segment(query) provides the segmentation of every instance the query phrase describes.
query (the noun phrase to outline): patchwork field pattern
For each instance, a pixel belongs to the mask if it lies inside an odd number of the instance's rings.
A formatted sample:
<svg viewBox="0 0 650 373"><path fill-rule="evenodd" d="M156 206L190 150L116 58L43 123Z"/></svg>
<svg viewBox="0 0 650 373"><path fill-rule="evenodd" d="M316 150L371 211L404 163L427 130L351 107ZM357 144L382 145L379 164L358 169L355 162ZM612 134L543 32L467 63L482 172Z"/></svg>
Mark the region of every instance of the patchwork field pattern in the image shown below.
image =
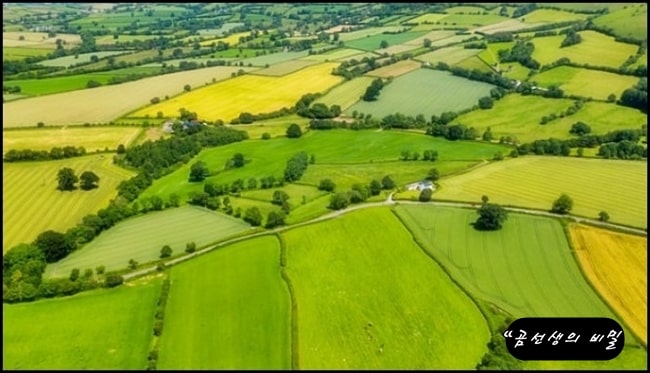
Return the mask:
<svg viewBox="0 0 650 373"><path fill-rule="evenodd" d="M621 98L622 92L633 86L639 81L638 77L616 74L608 72L576 68L567 66L560 66L536 75L531 79L545 87L552 85L560 87L566 94L582 96L602 100L607 99L610 94L614 94L617 98Z"/></svg>
<svg viewBox="0 0 650 373"><path fill-rule="evenodd" d="M11 130L3 131L3 154L12 149L49 150L54 147L74 146L78 147L83 146L87 152L93 152L97 150L103 150L106 148L114 150L121 144L128 146L140 134L143 129L135 127L64 127L53 129L31 129Z"/></svg>

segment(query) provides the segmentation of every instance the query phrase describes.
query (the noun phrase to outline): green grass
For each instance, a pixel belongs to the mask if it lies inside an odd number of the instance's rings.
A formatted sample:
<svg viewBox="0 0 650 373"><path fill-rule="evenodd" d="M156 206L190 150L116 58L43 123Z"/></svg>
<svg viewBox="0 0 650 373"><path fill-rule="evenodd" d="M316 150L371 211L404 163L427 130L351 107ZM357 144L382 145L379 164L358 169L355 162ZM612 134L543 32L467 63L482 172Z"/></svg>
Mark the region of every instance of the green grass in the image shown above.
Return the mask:
<svg viewBox="0 0 650 373"><path fill-rule="evenodd" d="M248 66L250 63L253 66L259 66L263 67L267 64L272 65L304 57L308 55L308 51L299 51L297 52L280 52L256 57L252 57L241 60L244 64L244 66Z"/></svg>
<svg viewBox="0 0 650 373"><path fill-rule="evenodd" d="M142 132L143 128L133 127L116 127L74 127L7 130L3 131L3 154L12 149L22 149L45 150L49 151L52 147L75 146L83 146L87 152L93 152L97 150L104 150L105 148L116 149L120 143L129 146L134 139Z"/></svg>
<svg viewBox="0 0 650 373"><path fill-rule="evenodd" d="M129 53L129 51L104 51L102 52L93 52L76 55L61 57L49 60L39 62L40 65L48 66L61 67L68 67L77 64L90 62L92 56L97 56L99 59L113 55L124 54Z"/></svg>
<svg viewBox="0 0 650 373"><path fill-rule="evenodd" d="M598 17L593 20L594 24L598 26L607 27L612 29L616 35L627 37L633 37L640 40L647 39L647 4L641 3L642 4L637 3L608 13Z"/></svg>
<svg viewBox="0 0 650 373"><path fill-rule="evenodd" d="M573 209L570 213L596 219L600 211L606 211L610 216L610 221L643 228L647 227L647 171L645 162L614 160L569 158L562 157L526 156L514 159L490 164L467 173L441 180L441 189L434 194L434 198L469 201L480 201L482 195L487 195L494 203L550 210L553 203L563 192L567 194L573 199Z"/></svg>
<svg viewBox="0 0 650 373"><path fill-rule="evenodd" d="M530 142L536 139L543 139L554 137L562 139L574 137L569 132L573 123L582 121L591 127L592 133L601 134L618 129L638 128L647 121L647 116L637 110L617 105L612 103L590 102L585 103L582 109L572 115L557 119L544 125L539 124L542 117L552 114L558 114L573 106L573 100L565 99L550 99L528 95L510 94L495 102L494 108L486 110L477 110L462 115L452 122L454 124L461 123L467 126L473 126L482 134L489 126L494 137L498 140L501 136L516 136L521 143Z"/></svg>
<svg viewBox="0 0 650 373"><path fill-rule="evenodd" d="M3 164L3 215L11 218L3 221L3 252L20 243L32 242L41 233L47 230L65 231L80 222L84 216L107 206L110 200L116 196L116 189L118 184L134 175L132 171L127 171L112 164L112 155L92 155L62 160ZM64 167L71 167L78 176L84 171L91 170L100 177L98 188L88 191L79 190L64 192L57 190L57 172Z"/></svg>
<svg viewBox="0 0 650 373"><path fill-rule="evenodd" d="M447 27L451 26L458 27L477 27L486 25L490 25L502 21L509 19L495 14L478 15L474 14L451 14L439 20L440 24Z"/></svg>
<svg viewBox="0 0 650 373"><path fill-rule="evenodd" d="M291 369L291 303L288 290L280 275L280 244L273 235L234 244L173 268L171 272L171 289L165 317L165 329L160 341L158 369Z"/></svg>
<svg viewBox="0 0 650 373"><path fill-rule="evenodd" d="M346 110L360 99L374 78L366 76L362 76L348 81L346 81L339 85L333 88L326 94L315 101L315 103L322 103L328 106L339 105L342 110Z"/></svg>
<svg viewBox="0 0 650 373"><path fill-rule="evenodd" d="M377 100L372 102L360 101L345 111L349 117L354 110L365 113L370 113L375 117L381 118L389 114L400 113L414 116L421 114L428 118L446 111L457 111L477 105L480 98L487 95L494 86L486 83L473 81L454 76L447 72L427 69L420 69L396 78L389 84L383 88Z"/></svg>
<svg viewBox="0 0 650 373"><path fill-rule="evenodd" d="M132 74L138 74L155 75L161 71L160 68L134 67L104 72L100 72L38 79L12 80L8 85L21 87L21 93L31 96L45 95L48 94L59 93L87 88L88 81L93 80L105 85L114 77L125 77Z"/></svg>
<svg viewBox="0 0 650 373"><path fill-rule="evenodd" d="M45 55L53 51L54 47L50 48L44 48L14 47L7 47L3 46L3 60L16 60L23 59L27 57L36 56L40 56Z"/></svg>
<svg viewBox="0 0 650 373"><path fill-rule="evenodd" d="M113 34L109 35L105 35L96 37L95 41L97 45L113 45L118 43L122 43L131 42L138 40L143 41L157 38L157 35L139 35L119 34L117 39L114 38Z"/></svg>
<svg viewBox="0 0 650 373"><path fill-rule="evenodd" d="M298 152L302 151L315 156L315 165L328 164L334 166L353 163L359 165L356 169L363 176L367 175L365 167L372 169L372 162L393 161L398 159L402 150L407 149L420 152L429 149L436 149L439 153L439 161L459 160L474 161L491 158L496 151L508 152L508 147L476 142L454 142L417 133L390 131L367 131L332 130L328 131L312 131L298 139L279 138L270 140L253 140L202 151L195 159L204 161L213 174L205 180L220 184L231 183L240 177L245 181L252 177L259 178L269 176L282 177L288 159ZM165 199L173 192L185 199L188 193L203 190L203 183L189 183L188 176L193 160L172 173L155 181L140 197L158 195ZM225 163L238 151L251 161L241 168L224 170ZM389 171L402 167L393 163L377 166ZM425 164L424 160L414 163ZM435 168L435 162L430 164ZM310 172L310 165L306 172Z"/></svg>
<svg viewBox="0 0 650 373"><path fill-rule="evenodd" d="M318 61L302 60L288 60L290 61L281 62L269 67L253 72L253 74L263 75L268 76L281 76L289 74L297 71L303 68L314 65L319 63Z"/></svg>
<svg viewBox="0 0 650 373"><path fill-rule="evenodd" d="M556 220L528 215L511 213L501 230L492 232L478 232L471 225L477 218L476 211L432 206L397 206L396 211L418 240L442 265L451 277L475 297L495 304L516 317L605 317L618 319L585 280L572 254L561 224ZM623 367L630 369L642 369L647 359L647 352L634 339L627 337L625 353L616 359L605 362L557 361L526 361L524 367L530 369L619 369Z"/></svg>
<svg viewBox="0 0 650 373"><path fill-rule="evenodd" d="M184 254L186 245L189 241L194 241L199 247L248 230L249 226L242 220L195 206L183 206L132 218L119 223L101 234L88 244L58 262L48 265L44 276L53 277L67 276L73 268L84 269L104 265L107 271L125 269L128 265L129 260L133 259L140 263L145 263L159 259L161 248L165 245L170 245L173 251L172 256Z"/></svg>
<svg viewBox="0 0 650 373"><path fill-rule="evenodd" d="M293 284L297 306L299 362L302 369L472 369L486 350L486 343L489 337L487 325L477 307L412 240L407 230L402 227L388 208L356 211L339 218L282 234L287 248L287 273Z"/></svg>
<svg viewBox="0 0 650 373"><path fill-rule="evenodd" d="M463 69L471 70L475 69L484 72L491 72L495 71L489 67L491 66L486 65L484 61L483 61L477 56L470 57L455 64L455 66L465 68Z"/></svg>
<svg viewBox="0 0 650 373"><path fill-rule="evenodd" d="M291 207L296 207L301 205L304 197L304 201L308 202L327 194L327 192L321 191L313 186L294 184L288 184L280 188L264 189L251 190L243 192L241 197L257 200L269 202L273 201L273 195L276 190L281 190L289 194L290 199L287 201Z"/></svg>
<svg viewBox="0 0 650 373"><path fill-rule="evenodd" d="M146 368L154 317L154 311L159 293L160 279L148 279L139 281L128 287L124 286L114 289L95 290L69 297L10 305L3 303L3 370L137 370Z"/></svg>
<svg viewBox="0 0 650 373"><path fill-rule="evenodd" d="M308 55L302 59L309 60L314 60L323 62L339 60L348 57L356 55L363 53L356 49L349 49L343 48L345 49L338 49L334 51L322 54L318 54Z"/></svg>
<svg viewBox="0 0 650 373"><path fill-rule="evenodd" d="M369 37L373 35L381 34L384 32L398 32L405 29L401 26L383 26L381 27L371 27L349 32L341 32L339 38L342 41L346 42L357 39L365 38ZM377 44L377 49L379 46L379 41Z"/></svg>
<svg viewBox="0 0 650 373"><path fill-rule="evenodd" d="M567 66L559 66L536 75L531 78L531 80L545 87L552 85L558 86L567 94L604 100L612 93L619 99L625 90L635 85L639 79L638 77L623 75L601 71L584 69Z"/></svg>
<svg viewBox="0 0 650 373"><path fill-rule="evenodd" d="M477 54L482 51L479 49L466 49L462 47L451 47L447 48L444 48L415 57L415 59L422 61L431 63L433 66L439 62L443 62L449 65L453 65Z"/></svg>
<svg viewBox="0 0 650 373"><path fill-rule="evenodd" d="M427 13L422 15L415 18L411 19L407 22L417 24L429 23L429 24L438 22L439 21L447 16L448 16L448 14L440 13Z"/></svg>
<svg viewBox="0 0 650 373"><path fill-rule="evenodd" d="M345 42L345 46L349 48L354 48L369 51L380 49L380 45L383 40L387 41L389 46L405 43L413 39L417 38L426 34L428 32L421 31L419 32L406 32L394 34L378 34Z"/></svg>
<svg viewBox="0 0 650 373"><path fill-rule="evenodd" d="M566 35L561 35L531 39L535 47L532 57L543 65L547 65L554 62L563 57L569 58L573 62L581 64L589 64L593 66L619 67L626 61L628 57L634 55L638 48L636 45L616 42L614 38L591 30L588 30L579 32L582 38L582 42L574 45L562 48L560 46Z"/></svg>
<svg viewBox="0 0 650 373"><path fill-rule="evenodd" d="M537 9L533 11L518 18L525 23L533 24L537 24L554 23L564 22L585 20L589 15L577 13L558 10L552 9Z"/></svg>

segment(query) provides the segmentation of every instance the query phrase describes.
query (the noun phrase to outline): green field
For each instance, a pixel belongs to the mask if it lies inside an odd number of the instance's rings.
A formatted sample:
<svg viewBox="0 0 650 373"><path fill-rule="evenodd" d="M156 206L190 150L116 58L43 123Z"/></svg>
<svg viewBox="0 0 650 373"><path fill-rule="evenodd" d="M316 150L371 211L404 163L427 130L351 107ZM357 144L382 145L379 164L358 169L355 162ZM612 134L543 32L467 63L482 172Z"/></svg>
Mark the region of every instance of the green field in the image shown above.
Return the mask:
<svg viewBox="0 0 650 373"><path fill-rule="evenodd" d="M537 9L518 18L520 21L531 24L536 24L557 23L564 22L585 20L589 15L577 13L557 10L553 9Z"/></svg>
<svg viewBox="0 0 650 373"><path fill-rule="evenodd" d="M477 105L480 98L488 95L493 86L487 83L472 81L454 76L447 72L425 69L420 69L394 79L391 83L383 88L377 101L370 102L360 101L345 111L349 117L354 110L365 113L370 113L375 117L381 118L389 114L400 113L414 116L421 114L428 118L446 111L457 111Z"/></svg>
<svg viewBox="0 0 650 373"><path fill-rule="evenodd" d="M45 55L52 52L54 48L45 48L39 47L35 48L25 47L13 47L3 46L3 60L14 60L23 59L27 57Z"/></svg>
<svg viewBox="0 0 650 373"><path fill-rule="evenodd" d="M455 285L436 263L430 260L412 240L408 232L388 209L368 209L349 213L343 217L291 231L283 234L287 252L287 273L293 284L297 306L299 360L301 369L473 369L485 352L489 333L486 323L475 304Z"/></svg>
<svg viewBox="0 0 650 373"><path fill-rule="evenodd" d="M291 302L287 288L280 275L280 244L273 235L234 244L173 268L171 272L171 290L165 318L165 330L161 338L158 369L202 370L207 369L291 369Z"/></svg>
<svg viewBox="0 0 650 373"><path fill-rule="evenodd" d="M279 63L264 69L258 70L253 73L254 74L269 76L281 76L289 74L297 71L303 68L314 65L320 63L316 61L304 60L290 60L283 62Z"/></svg>
<svg viewBox="0 0 650 373"><path fill-rule="evenodd" d="M308 55L308 51L300 51L296 52L280 52L271 54L248 58L241 60L244 64L244 66L249 66L249 64L253 66L264 67L268 64L272 65L304 57Z"/></svg>
<svg viewBox="0 0 650 373"><path fill-rule="evenodd" d="M83 146L87 152L93 152L97 150L103 150L107 148L115 150L120 143L128 147L132 142L141 132L143 128L133 127L64 127L52 129L45 128L37 129L5 130L2 134L3 140L3 154L12 149L50 150L52 147L75 146Z"/></svg>
<svg viewBox="0 0 650 373"><path fill-rule="evenodd" d="M413 39L417 38L426 34L427 32L419 31L421 32L406 32L394 34L378 34L345 42L345 46L349 48L354 48L367 51L372 51L380 48L381 41L387 41L389 46L405 43Z"/></svg>
<svg viewBox="0 0 650 373"><path fill-rule="evenodd" d="M88 81L93 80L104 85L108 84L112 78L120 78L135 74L155 75L161 71L161 68L151 67L135 67L109 71L47 78L37 79L13 80L7 83L8 85L21 87L21 93L30 96L34 96L65 92L87 88Z"/></svg>
<svg viewBox="0 0 650 373"><path fill-rule="evenodd" d="M435 23L448 16L448 14L440 13L428 13L424 14L409 20L408 23L416 24L420 24L427 23L431 24Z"/></svg>
<svg viewBox="0 0 650 373"><path fill-rule="evenodd" d="M600 211L606 211L610 216L610 221L642 228L647 227L647 174L646 163L633 161L534 156L525 156L515 159L493 163L464 174L451 177L440 182L441 188L434 194L434 198L451 200L480 201L482 195L487 195L493 203L549 210L556 199L564 192L573 199L573 214L596 219Z"/></svg>
<svg viewBox="0 0 650 373"><path fill-rule="evenodd" d="M315 101L315 103L322 103L328 106L339 105L343 111L359 101L372 81L373 77L361 76L345 82L333 88L326 94Z"/></svg>
<svg viewBox="0 0 650 373"><path fill-rule="evenodd" d="M147 356L151 339L155 308L160 286L160 279L146 279L115 289L104 289L91 291L69 297L11 305L3 303L3 370L143 370L147 365Z"/></svg>
<svg viewBox="0 0 650 373"><path fill-rule="evenodd" d="M582 43L562 48L560 46L566 35L561 35L531 39L536 48L531 56L542 65L547 65L554 62L563 57L569 58L573 62L581 64L589 64L593 66L620 67L628 58L636 53L638 46L631 44L616 42L614 38L591 30L587 30L579 32L582 38Z"/></svg>
<svg viewBox="0 0 650 373"><path fill-rule="evenodd" d="M643 3L637 3L623 8L621 8L598 17L593 20L594 24L598 26L611 28L617 36L632 37L641 40L647 39L647 4Z"/></svg>
<svg viewBox="0 0 650 373"><path fill-rule="evenodd" d="M586 102L583 107L573 115L559 118L544 125L539 124L542 117L555 113L557 115L573 105L573 100L565 99L550 99L529 95L511 94L494 103L493 109L473 111L462 115L451 122L454 124L461 123L467 126L473 126L482 134L489 126L495 139L505 136L516 136L520 143L530 142L536 139L543 139L554 137L562 139L574 137L569 132L573 123L581 121L591 126L592 133L601 134L618 129L636 129L647 122L647 116L639 111L611 103L595 102Z"/></svg>
<svg viewBox="0 0 650 373"><path fill-rule="evenodd" d="M617 74L608 72L578 68L567 66L559 66L536 75L531 78L531 80L545 87L552 85L560 87L566 94L605 100L610 94L614 94L619 99L623 92L637 83L639 79L638 77Z"/></svg>
<svg viewBox="0 0 650 373"><path fill-rule="evenodd" d="M204 160L212 174L205 180L220 184L231 183L240 177L245 181L252 177L259 178L269 176L282 177L288 159L298 152L302 151L315 156L315 166L327 164L336 167L348 164L357 164L360 176L349 175L354 178L367 175L366 166L373 170L373 163L385 170L386 174L398 168L407 167L395 162L381 163L383 161L397 161L402 150L407 149L420 152L429 149L439 150L439 161L465 160L470 163L486 159L491 159L497 151L508 152L510 148L492 144L472 142L454 142L417 133L386 131L378 132L372 131L330 130L328 131L311 131L300 139L279 138L270 140L251 140L202 151L194 160ZM192 161L172 173L154 181L151 187L144 191L140 197L148 197L158 195L165 199L172 193L177 193L183 201L189 192L203 190L203 183L189 183L188 176ZM225 163L238 151L250 162L241 168L224 170ZM312 179L317 183L327 175L319 174L318 180ZM435 162L429 162L429 168L436 167ZM427 164L423 160L415 164ZM305 176L311 172L308 166Z"/></svg>
<svg viewBox="0 0 650 373"><path fill-rule="evenodd" d="M471 28L494 24L508 19L507 17L503 17L495 14L450 14L436 22L437 23L439 22L442 26L450 27L448 26L462 27L466 27Z"/></svg>
<svg viewBox="0 0 650 373"><path fill-rule="evenodd" d="M106 51L102 52L94 52L62 57L43 61L38 63L45 66L64 67L68 67L72 65L87 63L91 61L91 57L95 56L101 59L108 56L129 53L129 51Z"/></svg>
<svg viewBox="0 0 650 373"><path fill-rule="evenodd" d="M250 226L242 220L195 206L183 206L132 218L119 223L101 234L88 244L74 252L58 262L48 265L45 272L45 276L52 277L60 277L67 276L73 268L83 269L104 265L107 271L125 269L132 258L141 264L159 259L161 247L168 244L173 250L172 256L184 254L186 245L189 241L194 241L198 247L229 237L247 230Z"/></svg>
<svg viewBox="0 0 650 373"><path fill-rule="evenodd" d="M308 55L302 59L309 60L314 60L323 62L340 60L351 56L357 55L363 53L356 49L349 49L343 48L345 49L338 49L332 52L321 54L316 54Z"/></svg>
<svg viewBox="0 0 650 373"><path fill-rule="evenodd" d="M65 231L78 223L85 216L107 206L110 200L116 196L116 189L118 184L134 175L134 173L113 165L111 155L90 155L62 160L3 164L3 215L11 218L3 219L3 253L17 244L31 242L41 233L47 230ZM84 171L91 170L100 177L98 188L88 191L78 190L67 192L57 191L57 172L64 167L71 167L78 176Z"/></svg>
<svg viewBox="0 0 650 373"><path fill-rule="evenodd" d="M452 278L475 297L494 303L517 318L522 317L606 317L619 320L588 284L571 252L567 239L560 223L552 219L521 214L510 213L502 230L494 232L478 232L471 225L477 218L475 210L470 210L430 206L397 206L396 211L420 244L439 261ZM625 352L615 359L606 362L558 361L526 361L524 366L529 369L639 369L647 364L647 353L632 337L627 337Z"/></svg>
<svg viewBox="0 0 650 373"><path fill-rule="evenodd" d="M439 62L443 62L449 65L453 65L462 61L470 57L477 55L482 50L478 49L466 49L462 47L451 47L447 48L444 48L415 57L418 60L431 63L433 66Z"/></svg>
<svg viewBox="0 0 650 373"><path fill-rule="evenodd" d="M380 27L374 27L366 28L349 32L341 32L339 37L341 41L347 42L353 40L364 38L364 39L374 35L381 34L384 32L398 32L404 30L404 27L400 26L384 26ZM379 46L379 41L377 44L377 49Z"/></svg>

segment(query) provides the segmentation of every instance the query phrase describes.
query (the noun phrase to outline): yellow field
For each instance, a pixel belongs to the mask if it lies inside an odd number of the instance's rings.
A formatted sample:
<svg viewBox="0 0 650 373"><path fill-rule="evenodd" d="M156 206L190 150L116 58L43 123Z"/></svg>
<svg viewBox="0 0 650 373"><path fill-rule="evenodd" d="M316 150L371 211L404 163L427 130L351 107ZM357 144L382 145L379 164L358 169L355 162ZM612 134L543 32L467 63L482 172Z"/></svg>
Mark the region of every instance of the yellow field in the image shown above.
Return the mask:
<svg viewBox="0 0 650 373"><path fill-rule="evenodd" d="M240 37L250 35L251 33L249 30L248 32L244 32L232 34L224 38L216 38L203 41L199 43L202 46L209 46L213 43L217 43L220 41L229 44L230 46L234 46L238 44L239 42Z"/></svg>
<svg viewBox="0 0 650 373"><path fill-rule="evenodd" d="M103 150L107 147L114 150L120 144L127 146L136 138L143 128L133 127L62 127L64 128L46 129L33 129L23 130L3 131L3 154L12 149L50 150L52 147L75 146L84 146L87 152L93 152L96 150Z"/></svg>
<svg viewBox="0 0 650 373"><path fill-rule="evenodd" d="M253 68L220 66L162 75L121 84L68 92L14 101L3 104L3 128L12 127L23 127L34 126L41 121L48 125L69 125L89 123L106 123L148 104L153 97L159 97L162 101L166 95L172 96L181 93L185 84L189 84L193 89L209 83L214 79L218 81L228 78L240 69L249 71ZM171 113L174 117L178 116L178 111ZM152 118L156 118L156 111L153 111Z"/></svg>
<svg viewBox="0 0 650 373"><path fill-rule="evenodd" d="M418 69L421 67L421 63L411 60L403 60L391 65L390 65L368 72L367 75L372 76L386 78L391 77L396 77Z"/></svg>
<svg viewBox="0 0 650 373"><path fill-rule="evenodd" d="M3 32L3 47L14 47L18 46L33 47L51 47L56 44L56 39L62 39L67 45L77 44L81 42L81 39L79 35L71 34L58 34L54 37L50 38L46 32L13 31L14 32ZM20 40L22 35L23 40Z"/></svg>
<svg viewBox="0 0 650 373"><path fill-rule="evenodd" d="M571 239L581 266L587 277L594 286L607 302L625 321L634 333L647 345L647 239L643 237L613 232L602 229L576 224L570 224Z"/></svg>
<svg viewBox="0 0 650 373"><path fill-rule="evenodd" d="M303 94L322 92L342 81L342 77L331 75L332 70L339 63L325 63L312 66L282 77L271 77L252 75L245 75L220 83L199 89L158 104L150 106L133 114L134 117L153 116L160 111L167 116L176 116L181 108L185 108L198 114L199 118L212 121L219 119L229 121L238 117L241 112L248 112L254 114L271 112L286 107L293 107Z"/></svg>

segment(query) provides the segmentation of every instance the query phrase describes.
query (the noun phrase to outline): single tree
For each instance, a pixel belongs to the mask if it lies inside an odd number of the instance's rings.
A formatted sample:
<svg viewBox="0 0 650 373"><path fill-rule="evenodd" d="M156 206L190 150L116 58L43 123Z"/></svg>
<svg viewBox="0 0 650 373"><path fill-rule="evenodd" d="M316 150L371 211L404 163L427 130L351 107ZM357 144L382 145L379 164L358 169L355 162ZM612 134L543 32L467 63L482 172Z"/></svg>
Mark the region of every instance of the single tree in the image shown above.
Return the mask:
<svg viewBox="0 0 650 373"><path fill-rule="evenodd" d="M422 202L427 202L431 200L432 194L432 189L430 188L424 188L420 193L418 199Z"/></svg>
<svg viewBox="0 0 650 373"><path fill-rule="evenodd" d="M475 223L474 227L479 230L496 230L501 229L503 224L507 219L507 211L503 208L496 204L484 203L478 210L479 217Z"/></svg>
<svg viewBox="0 0 650 373"><path fill-rule="evenodd" d="M81 188L85 190L89 190L97 187L96 183L98 183L100 179L94 172L90 171L85 171L81 174L80 179L80 184Z"/></svg>
<svg viewBox="0 0 650 373"><path fill-rule="evenodd" d="M493 137L493 135L491 131L490 127L487 127L486 131L483 133L482 137L483 141L488 141L488 142L492 141Z"/></svg>
<svg viewBox="0 0 650 373"><path fill-rule="evenodd" d="M50 263L58 261L66 256L76 248L76 245L72 237L67 237L65 234L51 230L49 230L40 234L34 242L34 243L44 254L46 262Z"/></svg>
<svg viewBox="0 0 650 373"><path fill-rule="evenodd" d="M128 263L128 268L131 269L136 269L139 263L135 260L134 259L130 259Z"/></svg>
<svg viewBox="0 0 650 373"><path fill-rule="evenodd" d="M171 256L173 251L171 247L168 245L164 245L161 250L160 258L166 258Z"/></svg>
<svg viewBox="0 0 650 373"><path fill-rule="evenodd" d="M336 210L338 210L346 208L351 202L350 194L347 192L339 192L331 196L330 201L328 208Z"/></svg>
<svg viewBox="0 0 650 373"><path fill-rule="evenodd" d="M70 281L75 281L79 278L80 274L80 270L77 268L73 268L75 269L72 269L69 277Z"/></svg>
<svg viewBox="0 0 650 373"><path fill-rule="evenodd" d="M396 184L395 183L389 175L387 175L383 177L381 181L383 190L384 189L391 189L395 188Z"/></svg>
<svg viewBox="0 0 650 373"><path fill-rule="evenodd" d="M186 244L186 249L184 250L188 253L194 253L192 252L196 251L196 243L192 241Z"/></svg>
<svg viewBox="0 0 650 373"><path fill-rule="evenodd" d="M489 197L487 195L483 195L481 198L483 204L485 204L489 202Z"/></svg>
<svg viewBox="0 0 650 373"><path fill-rule="evenodd" d="M198 182L203 181L208 175L209 177L209 171L204 161L197 161L191 166L190 171L189 181L192 182Z"/></svg>
<svg viewBox="0 0 650 373"><path fill-rule="evenodd" d="M381 182L377 180L372 180L369 186L370 194L373 196L379 195L381 191L382 187Z"/></svg>
<svg viewBox="0 0 650 373"><path fill-rule="evenodd" d="M111 288L112 287L118 286L122 284L124 280L122 276L120 275L114 274L111 274L107 275L104 283L105 287Z"/></svg>
<svg viewBox="0 0 650 373"><path fill-rule="evenodd" d="M75 174L74 170L68 167L64 167L58 171L57 177L58 185L58 189L63 191L75 189L75 185L79 179Z"/></svg>
<svg viewBox="0 0 650 373"><path fill-rule="evenodd" d="M487 96L485 96L479 99L479 107L482 109L489 109L493 107L494 101L491 97Z"/></svg>
<svg viewBox="0 0 650 373"><path fill-rule="evenodd" d="M599 220L603 222L607 222L610 218L609 214L605 211L601 211L599 214Z"/></svg>
<svg viewBox="0 0 650 373"><path fill-rule="evenodd" d="M281 190L275 190L272 196L272 203L277 205L281 205L287 201L290 197L285 191Z"/></svg>
<svg viewBox="0 0 650 373"><path fill-rule="evenodd" d="M336 186L334 182L330 179L322 179L319 184L318 189L321 190L330 192L334 191L334 190Z"/></svg>
<svg viewBox="0 0 650 373"><path fill-rule="evenodd" d="M566 194L562 194L557 200L555 200L552 206L551 212L561 214L567 214L572 208L573 204L573 200Z"/></svg>
<svg viewBox="0 0 650 373"><path fill-rule="evenodd" d="M231 160L232 164L233 167L238 168L243 167L245 164L245 158L243 154L241 153L236 153Z"/></svg>
<svg viewBox="0 0 650 373"><path fill-rule="evenodd" d="M440 176L439 172L436 168L432 168L428 173L426 179L434 182L438 180Z"/></svg>
<svg viewBox="0 0 650 373"><path fill-rule="evenodd" d="M298 138L302 136L302 131L299 125L293 123L286 129L286 134L288 138Z"/></svg>
<svg viewBox="0 0 650 373"><path fill-rule="evenodd" d="M284 212L280 211L270 211L267 217L265 227L269 229L285 224L285 216Z"/></svg>
<svg viewBox="0 0 650 373"><path fill-rule="evenodd" d="M431 47L432 43L432 41L430 39L426 38L423 41L423 45L426 49L427 48Z"/></svg>
<svg viewBox="0 0 650 373"><path fill-rule="evenodd" d="M387 48L389 45L389 44L386 40L382 40L380 43L380 48L383 49Z"/></svg>

